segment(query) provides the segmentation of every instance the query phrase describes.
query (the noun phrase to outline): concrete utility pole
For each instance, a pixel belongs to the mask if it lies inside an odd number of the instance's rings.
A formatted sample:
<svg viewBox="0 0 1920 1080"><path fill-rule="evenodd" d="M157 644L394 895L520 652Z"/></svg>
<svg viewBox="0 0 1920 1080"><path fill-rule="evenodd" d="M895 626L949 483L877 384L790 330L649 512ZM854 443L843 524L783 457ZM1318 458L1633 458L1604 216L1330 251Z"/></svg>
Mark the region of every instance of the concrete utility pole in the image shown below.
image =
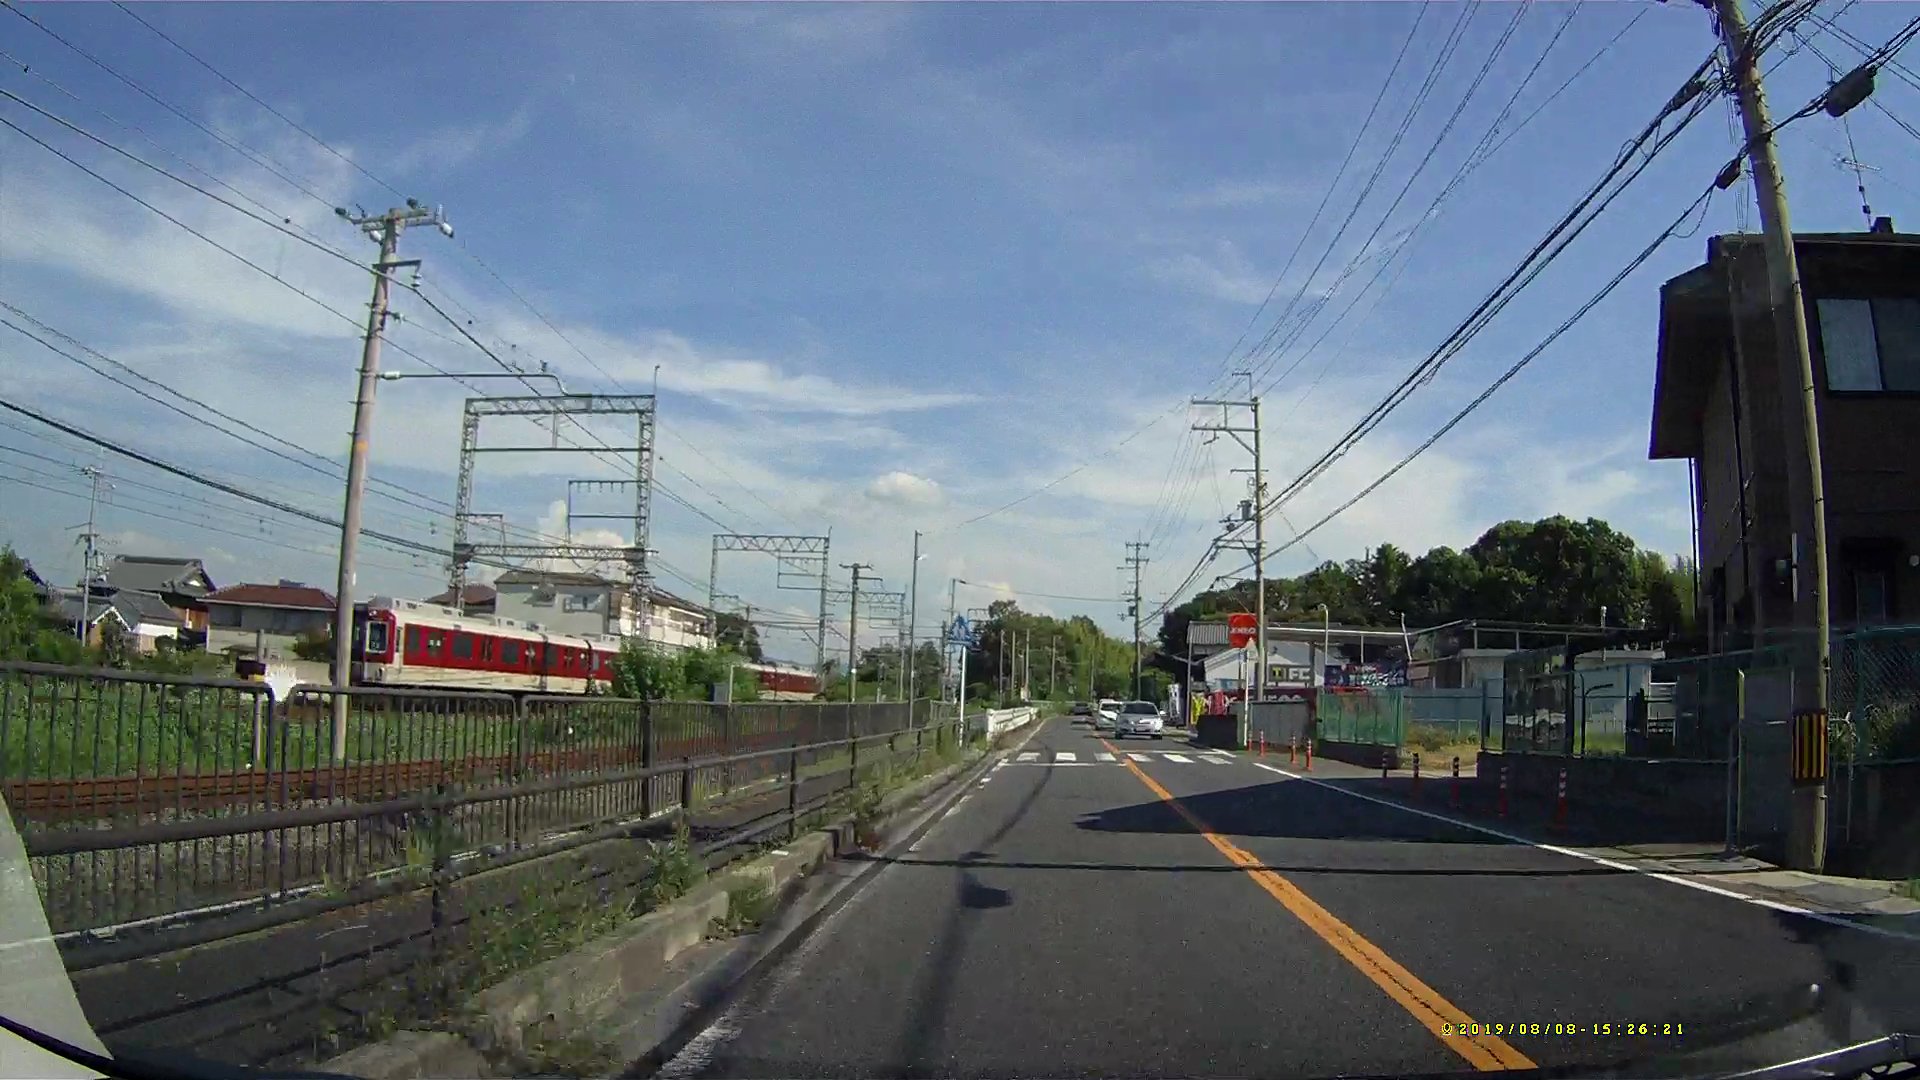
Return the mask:
<svg viewBox="0 0 1920 1080"><path fill-rule="evenodd" d="M395 270L419 264L419 260L395 260L399 235L410 224L434 225L449 238L453 233L438 207L428 209L409 199L406 207L390 209L381 215L355 217L336 207L336 213L377 241L380 251L374 270L373 290L358 379L338 559L335 607L332 678L332 755L334 762L343 761L346 755L348 698L342 691L350 684L356 560L376 390L379 379L379 358L388 311L390 281ZM456 585L454 600L458 605L462 595Z"/></svg>
<svg viewBox="0 0 1920 1080"><path fill-rule="evenodd" d="M1134 673L1133 688L1133 699L1138 700L1141 692L1140 687L1142 672L1141 639L1141 569L1150 561L1143 554L1149 545L1146 541L1135 542L1127 542L1128 554L1123 569L1131 569L1133 577L1131 600L1129 610L1133 626Z"/></svg>
<svg viewBox="0 0 1920 1080"><path fill-rule="evenodd" d="M1713 0L1718 27L1729 57L1742 118L1765 246L1771 308L1775 325L1786 432L1799 428L1803 454L1793 455L1789 436L1787 492L1793 520L1794 626L1814 626L1814 642L1796 641L1793 703L1796 713L1815 710L1823 725L1829 706L1830 634L1827 534L1819 423L1803 291L1767 105L1752 41L1738 0ZM1819 873L1825 862L1827 784L1822 782L1795 788L1789 832L1789 862L1796 868ZM1813 564L1803 589L1799 561L1799 540L1809 536ZM1798 395L1785 389L1798 386Z"/></svg>
<svg viewBox="0 0 1920 1080"><path fill-rule="evenodd" d="M857 563L841 564L843 568L851 570L851 591L848 642L849 652L848 674L849 684L849 703L857 701L857 645L858 609L861 575L864 570L872 568L870 564Z"/></svg>
<svg viewBox="0 0 1920 1080"><path fill-rule="evenodd" d="M1256 588L1255 606L1257 662L1254 666L1251 700L1263 700L1268 656L1264 560L1266 554L1264 532L1266 492L1262 455L1260 399L1255 392L1252 371L1235 371L1234 375L1246 377L1248 394L1244 401L1191 398L1191 405L1217 407L1221 410L1218 424L1194 424L1192 430L1226 434L1251 454L1253 464L1250 471L1251 499L1241 502L1237 518L1232 516L1223 521L1224 531L1229 533L1250 518L1255 532L1252 544L1223 538L1216 541L1216 546L1239 548L1252 554ZM1235 408L1249 409L1250 420L1247 426L1236 426L1229 411ZM1251 441L1243 439L1241 435L1251 435Z"/></svg>
<svg viewBox="0 0 1920 1080"><path fill-rule="evenodd" d="M83 646L87 640L91 610L90 597L90 584L95 574L98 559L96 521L97 505L103 482L103 472L99 467L89 465L80 470L90 481L89 505L87 523L81 538L83 545L83 565L79 581L81 596L80 621L77 634Z"/></svg>
<svg viewBox="0 0 1920 1080"><path fill-rule="evenodd" d="M962 579L950 578L949 603L942 632L943 641L942 654L942 673L943 681L951 676L953 671L950 659L949 642L944 641L952 631L956 614L957 584L962 583ZM941 700L945 700L945 686ZM963 644L962 649L968 647Z"/></svg>
<svg viewBox="0 0 1920 1080"><path fill-rule="evenodd" d="M1057 651L1058 635L1054 634L1050 640L1049 653L1049 700L1055 699L1057 688L1058 660Z"/></svg>
<svg viewBox="0 0 1920 1080"><path fill-rule="evenodd" d="M920 551L921 531L915 530L913 536L913 556L910 568L910 581L908 605L905 699L911 702L916 692L917 674L917 584L918 564L923 557Z"/></svg>

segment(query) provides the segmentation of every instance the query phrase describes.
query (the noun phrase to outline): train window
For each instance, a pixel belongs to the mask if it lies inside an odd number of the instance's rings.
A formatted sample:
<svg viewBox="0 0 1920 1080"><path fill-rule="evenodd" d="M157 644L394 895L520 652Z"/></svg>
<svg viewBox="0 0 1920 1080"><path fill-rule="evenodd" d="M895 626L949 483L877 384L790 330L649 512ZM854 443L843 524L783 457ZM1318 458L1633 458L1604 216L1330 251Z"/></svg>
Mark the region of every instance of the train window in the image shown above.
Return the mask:
<svg viewBox="0 0 1920 1080"><path fill-rule="evenodd" d="M417 626L408 626L405 631L405 651L409 658L417 657L423 650L423 634L421 628Z"/></svg>
<svg viewBox="0 0 1920 1080"><path fill-rule="evenodd" d="M473 635L457 632L451 635L452 641L452 656L457 659L467 660L473 658Z"/></svg>
<svg viewBox="0 0 1920 1080"><path fill-rule="evenodd" d="M561 649L558 645L548 644L546 648L545 665L547 671L558 671L561 663Z"/></svg>
<svg viewBox="0 0 1920 1080"><path fill-rule="evenodd" d="M519 666L522 662L522 644L511 640L502 642L502 659L507 665Z"/></svg>
<svg viewBox="0 0 1920 1080"><path fill-rule="evenodd" d="M376 655L384 655L388 649L388 626L382 622L367 622L366 627L366 653Z"/></svg>

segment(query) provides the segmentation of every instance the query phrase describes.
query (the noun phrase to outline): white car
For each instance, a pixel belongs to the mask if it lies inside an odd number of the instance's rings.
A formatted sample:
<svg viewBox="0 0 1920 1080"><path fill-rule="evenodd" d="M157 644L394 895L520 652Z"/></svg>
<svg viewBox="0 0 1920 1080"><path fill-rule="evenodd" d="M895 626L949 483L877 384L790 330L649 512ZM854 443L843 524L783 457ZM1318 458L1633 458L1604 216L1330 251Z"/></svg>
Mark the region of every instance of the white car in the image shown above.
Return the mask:
<svg viewBox="0 0 1920 1080"><path fill-rule="evenodd" d="M1124 738L1131 735L1142 735L1157 739L1163 738L1164 719L1158 706L1151 701L1130 701L1121 705L1114 721L1114 738Z"/></svg>
<svg viewBox="0 0 1920 1080"><path fill-rule="evenodd" d="M1095 729L1113 730L1118 714L1123 702L1111 699L1100 699L1097 704L1093 719Z"/></svg>

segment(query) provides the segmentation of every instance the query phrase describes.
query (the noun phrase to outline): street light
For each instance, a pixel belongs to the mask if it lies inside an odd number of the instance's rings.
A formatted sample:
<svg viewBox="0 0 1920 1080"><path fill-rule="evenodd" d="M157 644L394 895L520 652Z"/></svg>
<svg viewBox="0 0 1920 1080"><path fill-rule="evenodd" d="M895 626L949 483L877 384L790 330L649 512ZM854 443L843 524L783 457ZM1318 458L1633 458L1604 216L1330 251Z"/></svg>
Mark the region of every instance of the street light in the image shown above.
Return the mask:
<svg viewBox="0 0 1920 1080"><path fill-rule="evenodd" d="M519 372L515 371L458 373L454 372L407 372L381 371L377 377L383 381L394 381L424 379L455 379L462 380L495 378L534 379L551 379L562 394L568 394L558 375L547 372Z"/></svg>

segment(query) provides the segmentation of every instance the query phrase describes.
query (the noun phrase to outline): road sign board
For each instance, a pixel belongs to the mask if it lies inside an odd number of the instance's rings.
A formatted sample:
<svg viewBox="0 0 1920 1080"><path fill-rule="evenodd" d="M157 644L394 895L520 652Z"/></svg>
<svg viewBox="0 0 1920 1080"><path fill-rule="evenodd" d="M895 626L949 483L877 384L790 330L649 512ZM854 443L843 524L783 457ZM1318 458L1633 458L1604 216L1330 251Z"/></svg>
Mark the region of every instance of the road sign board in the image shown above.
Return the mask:
<svg viewBox="0 0 1920 1080"><path fill-rule="evenodd" d="M1250 613L1231 613L1227 621L1229 647L1240 648L1254 640L1258 633L1256 617Z"/></svg>
<svg viewBox="0 0 1920 1080"><path fill-rule="evenodd" d="M964 644L968 645L977 644L978 634L971 626L965 616L956 616L948 631L947 640L950 644Z"/></svg>

